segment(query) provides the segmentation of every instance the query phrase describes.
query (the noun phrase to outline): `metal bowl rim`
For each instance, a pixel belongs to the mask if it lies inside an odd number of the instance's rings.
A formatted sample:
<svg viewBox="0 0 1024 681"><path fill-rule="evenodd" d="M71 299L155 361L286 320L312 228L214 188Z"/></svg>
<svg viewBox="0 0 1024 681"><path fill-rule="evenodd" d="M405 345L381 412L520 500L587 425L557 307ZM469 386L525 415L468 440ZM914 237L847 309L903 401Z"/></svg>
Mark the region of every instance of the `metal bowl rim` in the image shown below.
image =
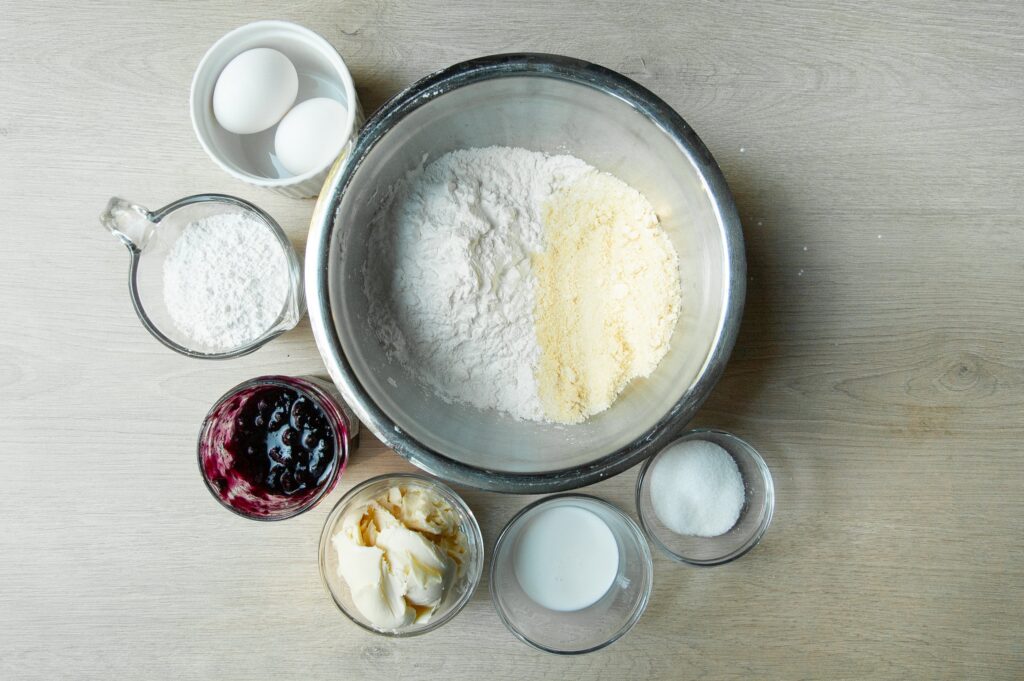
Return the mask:
<svg viewBox="0 0 1024 681"><path fill-rule="evenodd" d="M696 133L670 106L647 89L619 73L592 63L559 55L527 53L493 55L462 62L426 76L395 95L368 119L349 155L335 164L324 183L312 217L306 256L306 286L309 317L317 345L333 380L356 415L383 443L420 468L444 480L489 491L523 494L549 493L575 489L614 476L654 454L675 437L697 411L722 374L738 334L745 293L746 272L741 224L733 198L720 168ZM630 443L584 465L537 473L488 470L457 461L413 438L378 407L356 377L330 316L328 257L334 219L346 189L372 149L398 121L439 96L468 85L500 77L548 77L588 86L621 100L645 116L671 138L698 169L723 232L727 266L725 303L712 349L693 384L654 425Z"/></svg>

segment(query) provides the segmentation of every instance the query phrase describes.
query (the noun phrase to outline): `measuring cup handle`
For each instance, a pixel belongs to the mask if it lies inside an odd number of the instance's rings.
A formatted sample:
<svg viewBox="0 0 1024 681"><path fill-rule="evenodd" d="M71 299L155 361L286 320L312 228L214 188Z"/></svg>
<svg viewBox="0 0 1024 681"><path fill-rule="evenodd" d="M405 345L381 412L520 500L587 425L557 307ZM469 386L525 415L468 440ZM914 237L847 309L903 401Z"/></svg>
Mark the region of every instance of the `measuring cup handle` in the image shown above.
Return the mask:
<svg viewBox="0 0 1024 681"><path fill-rule="evenodd" d="M142 252L153 235L155 227L151 214L146 208L117 197L112 197L109 201L104 211L100 216L101 224L122 242L126 247L135 252Z"/></svg>

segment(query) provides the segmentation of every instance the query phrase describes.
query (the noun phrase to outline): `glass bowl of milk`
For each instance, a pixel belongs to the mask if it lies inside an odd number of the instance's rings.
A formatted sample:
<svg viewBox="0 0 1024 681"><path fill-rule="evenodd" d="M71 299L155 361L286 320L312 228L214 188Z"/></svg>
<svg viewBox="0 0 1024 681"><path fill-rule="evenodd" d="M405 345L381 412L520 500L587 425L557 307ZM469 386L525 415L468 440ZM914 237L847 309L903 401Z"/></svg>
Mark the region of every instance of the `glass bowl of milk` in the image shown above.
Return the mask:
<svg viewBox="0 0 1024 681"><path fill-rule="evenodd" d="M583 494L563 494L546 497L522 509L505 527L496 542L490 575L490 596L501 619L513 634L534 648L557 654L581 654L601 649L623 636L639 619L648 604L653 580L653 566L649 546L641 529L627 514L608 502Z"/></svg>

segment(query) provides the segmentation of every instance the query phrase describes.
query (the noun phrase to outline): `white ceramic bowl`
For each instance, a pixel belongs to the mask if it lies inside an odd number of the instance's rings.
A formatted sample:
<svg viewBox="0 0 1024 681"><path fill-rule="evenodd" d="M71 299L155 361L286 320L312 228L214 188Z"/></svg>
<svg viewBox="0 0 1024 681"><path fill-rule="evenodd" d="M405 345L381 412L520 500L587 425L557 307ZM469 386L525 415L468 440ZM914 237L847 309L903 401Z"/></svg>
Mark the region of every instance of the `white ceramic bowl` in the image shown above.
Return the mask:
<svg viewBox="0 0 1024 681"><path fill-rule="evenodd" d="M265 131L250 135L238 135L227 131L217 123L212 105L214 87L223 68L238 54L257 47L268 47L280 51L290 59L298 71L299 87L296 103L315 97L329 97L345 104L348 114L346 122L347 140L335 158L346 156L364 118L351 75L343 59L329 42L311 30L290 22L267 20L244 25L224 35L207 52L199 63L191 84L190 103L191 119L197 138L208 155L227 173L249 184L269 189L293 198L309 198L317 195L334 160L302 175L291 175L278 162L273 150L276 125Z"/></svg>

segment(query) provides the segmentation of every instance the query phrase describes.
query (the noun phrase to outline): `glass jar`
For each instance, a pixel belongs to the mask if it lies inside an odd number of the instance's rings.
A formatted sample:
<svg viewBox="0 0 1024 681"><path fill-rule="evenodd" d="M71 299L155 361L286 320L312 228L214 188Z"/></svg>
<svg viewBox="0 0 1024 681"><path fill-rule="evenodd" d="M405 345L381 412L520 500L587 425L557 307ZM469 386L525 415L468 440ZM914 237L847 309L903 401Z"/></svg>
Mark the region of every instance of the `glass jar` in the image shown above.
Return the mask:
<svg viewBox="0 0 1024 681"><path fill-rule="evenodd" d="M198 464L207 487L220 504L239 515L256 520L281 520L293 517L313 507L335 487L347 463L350 449L360 427L332 384L314 376L293 377L273 375L253 378L231 389L214 404L203 422L198 441Z"/></svg>

